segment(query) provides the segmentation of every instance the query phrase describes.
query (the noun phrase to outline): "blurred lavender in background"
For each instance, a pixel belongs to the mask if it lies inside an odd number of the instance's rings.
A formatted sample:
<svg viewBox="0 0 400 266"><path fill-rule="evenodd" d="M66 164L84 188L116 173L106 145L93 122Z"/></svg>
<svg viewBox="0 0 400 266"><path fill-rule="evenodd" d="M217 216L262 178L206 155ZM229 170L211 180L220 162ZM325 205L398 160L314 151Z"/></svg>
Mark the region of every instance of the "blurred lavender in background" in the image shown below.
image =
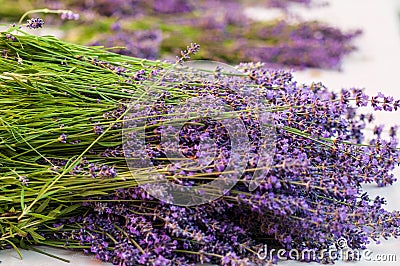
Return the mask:
<svg viewBox="0 0 400 266"><path fill-rule="evenodd" d="M121 54L150 59L172 59L189 43L196 42L203 47L194 59L210 59L235 64L243 62L264 62L269 67L278 67L301 68L308 67L330 69L340 69L341 62L345 56L356 49L352 40L362 32L355 30L345 32L335 27L316 21L309 22L301 20L290 10L291 6L303 6L307 8L314 8L326 4L324 0L269 0L265 1L245 0L228 0L224 1L210 0L195 1L191 0L146 1L142 0L120 0L80 1L74 0L58 2L43 0L32 1L31 6L27 6L21 1L16 2L5 0L0 15L11 17L30 9L46 6L50 8L71 9L81 15L79 22L65 24L59 28L63 30L64 39L81 44L100 45L110 48L115 47L110 50ZM276 14L264 17L264 21L257 21L254 12L247 12L249 8L266 9ZM53 18L45 19L47 25L61 23ZM6 6L13 6L13 12Z"/></svg>

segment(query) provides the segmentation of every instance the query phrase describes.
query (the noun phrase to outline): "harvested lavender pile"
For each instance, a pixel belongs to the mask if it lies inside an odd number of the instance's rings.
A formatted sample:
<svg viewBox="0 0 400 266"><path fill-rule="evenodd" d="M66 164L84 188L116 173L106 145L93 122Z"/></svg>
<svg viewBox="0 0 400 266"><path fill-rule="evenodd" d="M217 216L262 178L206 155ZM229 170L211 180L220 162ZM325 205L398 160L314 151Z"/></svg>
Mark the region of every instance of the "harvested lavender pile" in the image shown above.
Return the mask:
<svg viewBox="0 0 400 266"><path fill-rule="evenodd" d="M109 0L95 1L70 1L60 2L35 0L30 8L41 8L45 6L55 9L71 9L81 14L79 21L62 27L66 40L76 43L105 46L113 51L121 54L150 59L169 58L179 53L183 45L192 42L202 43L203 49L193 58L215 60L235 64L243 62L265 62L268 66L277 68L288 67L298 68L311 67L329 69L339 69L342 61L347 55L355 50L354 39L361 34L359 30L343 31L335 27L319 21L307 22L301 20L295 21L288 16L262 22L254 20L244 13L247 7L278 8L287 10L292 3L303 4L313 9L313 2L320 3L320 1L302 0L271 0L262 2L233 0L225 1L210 0L202 1L180 0L156 1L140 1L136 0L122 1ZM10 5L15 9L15 1L11 1ZM25 10L26 6L22 6L22 14Z"/></svg>
<svg viewBox="0 0 400 266"><path fill-rule="evenodd" d="M355 112L359 107L371 106L377 111L398 111L400 101L381 94L371 97L355 88L337 93L330 91L321 84L299 85L288 72L266 69L263 64L240 64L236 71L226 74L224 69L213 69L210 81L175 70L200 48L195 44L190 45L175 64L152 61L110 53L99 48L82 46L60 41L53 37L38 37L25 34L15 27L0 34L0 95L0 170L1 187L0 206L0 248L27 248L39 244L80 250L117 265L191 265L201 261L222 265L261 265L277 262L277 255L261 257L259 251L265 247L316 251L317 256L293 257L298 260L328 262L333 259L324 251L343 237L352 249L363 249L372 240L399 236L400 213L386 211L383 207L385 201L382 197L372 198L360 187L365 183L375 183L379 186L391 185L396 180L392 173L399 160L395 127L391 129L390 140L381 138L381 128L377 128L373 139L365 140L364 129L374 116ZM241 133L248 139L249 146L244 157L234 153L235 136L229 134L229 125L211 116L197 117L184 124L177 134L183 159L180 166L167 156L170 146L162 144L163 123L170 125L181 122L181 118L168 119L170 111L194 98L202 99L207 110L207 97L219 98L231 111L221 110L224 118L242 120L245 128ZM188 189L203 185L211 179L219 179L233 188L223 191L205 186L189 195L193 202L200 196L223 193L214 200L200 205L190 204L178 206L170 203L178 199L159 200L161 191L149 190L156 187L145 178L153 173ZM144 143L144 151L126 148L133 139L123 139L125 126L136 119L146 121L146 126L130 127L129 134L144 131L145 136L137 142ZM212 139L214 152L210 162L203 167L189 165L189 160L200 161L205 148L204 139ZM130 159L135 159L138 152L144 152L152 165L139 170L129 166ZM224 176L241 172L235 168L228 172L230 161L244 161L245 169L236 184ZM148 113L139 108L137 117L128 116L139 106L145 105L149 100L157 99ZM258 98L264 103L267 120L256 113L254 103ZM261 152L266 146L273 150L272 161L264 161ZM265 143L262 129L266 122L271 142ZM250 188L257 170L260 174L254 190ZM201 115L204 110L190 110ZM249 94L239 94L241 88ZM219 109L211 104L209 109Z"/></svg>

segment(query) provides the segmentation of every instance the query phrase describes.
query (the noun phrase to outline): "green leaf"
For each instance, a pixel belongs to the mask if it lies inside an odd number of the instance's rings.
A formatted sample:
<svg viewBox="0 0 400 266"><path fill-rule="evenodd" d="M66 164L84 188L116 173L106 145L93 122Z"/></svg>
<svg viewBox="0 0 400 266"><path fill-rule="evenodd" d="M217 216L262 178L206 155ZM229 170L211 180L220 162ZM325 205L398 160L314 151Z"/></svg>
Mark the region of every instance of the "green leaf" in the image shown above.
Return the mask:
<svg viewBox="0 0 400 266"><path fill-rule="evenodd" d="M54 190L56 191L51 191L44 194L40 197L40 199L47 198L49 196L54 194L58 192L60 190Z"/></svg>
<svg viewBox="0 0 400 266"><path fill-rule="evenodd" d="M77 209L83 205L80 204L76 204L72 205L68 207L61 211L60 215L64 215L69 213Z"/></svg>
<svg viewBox="0 0 400 266"><path fill-rule="evenodd" d="M60 212L61 213L60 209L63 207L61 205L59 206L55 209L49 212L48 215L48 216L52 217L56 217L59 216Z"/></svg>
<svg viewBox="0 0 400 266"><path fill-rule="evenodd" d="M94 195L107 195L109 194L105 192L95 191L86 191L80 195L83 197Z"/></svg>
<svg viewBox="0 0 400 266"><path fill-rule="evenodd" d="M48 205L50 201L50 198L47 198L47 199L43 201L39 207L35 210L36 213L40 213L43 212Z"/></svg>
<svg viewBox="0 0 400 266"><path fill-rule="evenodd" d="M106 147L114 147L122 144L120 143L122 142L98 142L99 145Z"/></svg>
<svg viewBox="0 0 400 266"><path fill-rule="evenodd" d="M10 229L14 230L17 234L23 237L24 237L28 234L27 233L18 227L11 223L9 223L10 227Z"/></svg>
<svg viewBox="0 0 400 266"><path fill-rule="evenodd" d="M32 237L35 242L39 243L44 240L46 239L44 237L40 235L36 232L34 231L38 228L29 228L25 230L32 236Z"/></svg>
<svg viewBox="0 0 400 266"><path fill-rule="evenodd" d="M27 249L27 247L25 243L23 238L21 238L19 244L21 248L26 249Z"/></svg>
<svg viewBox="0 0 400 266"><path fill-rule="evenodd" d="M29 213L27 214L33 217L41 219L46 221L47 220L51 220L55 218L56 217L52 217L36 213Z"/></svg>

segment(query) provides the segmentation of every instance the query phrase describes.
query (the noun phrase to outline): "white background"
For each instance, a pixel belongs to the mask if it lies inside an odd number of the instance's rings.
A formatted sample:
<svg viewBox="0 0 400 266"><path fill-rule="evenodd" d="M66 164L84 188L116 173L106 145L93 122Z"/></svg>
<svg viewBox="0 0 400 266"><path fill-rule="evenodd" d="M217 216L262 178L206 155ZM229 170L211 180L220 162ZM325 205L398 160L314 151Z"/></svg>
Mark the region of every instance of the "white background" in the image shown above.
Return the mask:
<svg viewBox="0 0 400 266"><path fill-rule="evenodd" d="M365 33L355 41L360 50L354 53L345 59L341 72L335 71L324 71L312 69L294 73L295 79L303 83L309 83L313 81L321 81L329 88L333 90L355 87L364 88L368 94L375 94L379 91L400 99L400 31L399 20L400 0L331 0L329 6L310 10L299 7L294 10L304 18L309 19L316 19L328 22L343 29L350 29L361 28ZM33 252L23 251L24 259L21 261L13 250L0 251L0 266L60 266L69 264ZM400 265L400 240L391 239L379 245L371 244L367 247L375 254L395 254L398 262L387 262L367 261L363 260L357 263L337 262L337 265L355 265L360 266L376 264L387 266ZM366 188L373 195L383 195L388 201L387 208L391 210L400 209L400 181L393 186L381 189L371 185ZM102 263L90 256L85 256L80 253L43 247L39 248L64 258L70 259L72 265L111 265ZM278 10L265 10L258 8L249 10L248 14L256 18L268 19L283 16ZM396 113L379 113L377 117L378 123L387 125L400 124L400 111ZM290 261L278 263L283 265L307 265L298 262ZM400 178L400 171L396 171L396 175ZM317 265L313 263L308 265Z"/></svg>

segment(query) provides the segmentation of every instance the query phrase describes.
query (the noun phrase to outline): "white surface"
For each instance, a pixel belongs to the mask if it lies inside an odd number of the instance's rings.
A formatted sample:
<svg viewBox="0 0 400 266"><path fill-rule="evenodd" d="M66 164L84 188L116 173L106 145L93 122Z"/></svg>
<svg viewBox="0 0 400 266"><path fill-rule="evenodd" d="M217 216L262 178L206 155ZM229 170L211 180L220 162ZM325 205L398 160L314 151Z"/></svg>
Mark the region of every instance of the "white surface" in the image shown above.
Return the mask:
<svg viewBox="0 0 400 266"><path fill-rule="evenodd" d="M88 256L83 254L83 252L76 252L48 247L37 247L37 248L50 254L55 255L64 259L68 259L71 263L64 262L60 260L52 258L42 254L32 251L20 250L23 256L23 260L20 259L17 253L13 250L6 250L0 251L0 266L98 266L102 266L113 265L109 263L104 263L98 260L93 256Z"/></svg>
<svg viewBox="0 0 400 266"><path fill-rule="evenodd" d="M379 91L393 96L400 100L400 31L398 15L398 10L395 6L400 7L400 0L332 0L329 7L301 11L299 7L300 14L306 18L314 18L325 21L345 29L360 28L364 30L364 34L356 41L359 51L349 56L345 61L342 68L342 72L330 71L310 70L294 73L295 79L300 82L309 83L313 81L321 81L330 89L339 90L343 87L356 87L365 88L368 94L374 94ZM21 261L13 250L0 251L0 266L51 266L60 266L69 264L33 252L23 251L24 259ZM393 254L397 256L397 262L387 262L367 261L363 260L357 263L347 263L338 261L336 265L358 265L362 266L376 264L387 266L400 265L400 240L393 239L378 245L372 244L368 247L374 255ZM45 247L46 251L71 260L71 265L111 265L102 263L90 256L85 256L80 253L54 249ZM388 209L400 209L400 181L395 186L379 189L373 186L367 189L373 195L384 195L388 201ZM382 113L377 115L379 123L388 125L395 124L400 124L400 116L398 112L396 114ZM288 261L280 263L280 265L299 265L299 262ZM258 19L263 14L257 14ZM396 175L400 177L399 171ZM317 265L315 263L306 265Z"/></svg>

